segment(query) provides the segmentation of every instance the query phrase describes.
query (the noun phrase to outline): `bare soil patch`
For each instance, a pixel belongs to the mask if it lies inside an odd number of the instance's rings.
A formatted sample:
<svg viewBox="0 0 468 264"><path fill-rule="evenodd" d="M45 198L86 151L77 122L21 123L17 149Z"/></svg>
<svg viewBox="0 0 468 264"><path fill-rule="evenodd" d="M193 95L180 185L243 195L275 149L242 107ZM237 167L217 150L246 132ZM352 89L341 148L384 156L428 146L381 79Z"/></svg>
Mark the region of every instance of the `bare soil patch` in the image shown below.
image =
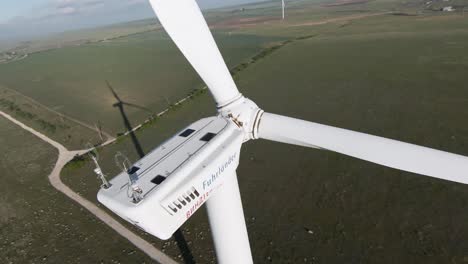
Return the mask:
<svg viewBox="0 0 468 264"><path fill-rule="evenodd" d="M272 21L277 21L279 17L266 17L260 16L260 17L238 18L231 18L211 24L210 27L211 29L224 28L243 28L255 26L260 24L264 24L268 23Z"/></svg>
<svg viewBox="0 0 468 264"><path fill-rule="evenodd" d="M321 5L323 7L330 7L341 6L350 5L366 3L370 1L371 0L340 0L335 2Z"/></svg>
<svg viewBox="0 0 468 264"><path fill-rule="evenodd" d="M304 26L310 26L321 25L331 23L346 21L360 19L368 17L383 15L391 13L392 12L381 12L379 13L370 13L353 15L341 17L333 18L307 22L296 24L291 25L291 27Z"/></svg>

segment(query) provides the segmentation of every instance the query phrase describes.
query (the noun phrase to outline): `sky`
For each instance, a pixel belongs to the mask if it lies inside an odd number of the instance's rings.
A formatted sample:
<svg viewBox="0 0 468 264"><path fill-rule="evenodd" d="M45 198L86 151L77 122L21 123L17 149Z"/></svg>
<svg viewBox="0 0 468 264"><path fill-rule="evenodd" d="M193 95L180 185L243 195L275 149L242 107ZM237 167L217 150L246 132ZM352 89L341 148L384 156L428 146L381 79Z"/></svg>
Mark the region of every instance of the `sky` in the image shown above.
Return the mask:
<svg viewBox="0 0 468 264"><path fill-rule="evenodd" d="M148 0L26 0L0 0L0 41L12 41L51 34L70 30L111 24L141 19L150 17L154 15L149 5ZM264 0L196 0L202 9L206 9L262 1Z"/></svg>

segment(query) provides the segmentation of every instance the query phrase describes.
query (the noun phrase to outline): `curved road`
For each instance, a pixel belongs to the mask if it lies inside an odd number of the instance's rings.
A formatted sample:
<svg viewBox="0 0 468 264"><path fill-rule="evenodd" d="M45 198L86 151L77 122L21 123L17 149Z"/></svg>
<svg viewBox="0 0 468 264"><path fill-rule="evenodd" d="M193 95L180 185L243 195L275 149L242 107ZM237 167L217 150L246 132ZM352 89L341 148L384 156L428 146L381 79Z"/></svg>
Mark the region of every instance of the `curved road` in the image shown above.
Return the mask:
<svg viewBox="0 0 468 264"><path fill-rule="evenodd" d="M148 242L137 235L128 229L109 215L108 213L101 209L91 202L76 193L63 183L60 178L60 173L65 164L72 160L74 156L84 154L90 150L69 151L64 146L59 143L54 141L41 133L25 125L2 111L0 111L0 115L11 121L17 125L33 134L56 148L59 153L58 159L52 172L48 177L52 186L82 206L106 224L128 240L134 245L153 259L161 263L168 264L177 263L161 251L157 249Z"/></svg>

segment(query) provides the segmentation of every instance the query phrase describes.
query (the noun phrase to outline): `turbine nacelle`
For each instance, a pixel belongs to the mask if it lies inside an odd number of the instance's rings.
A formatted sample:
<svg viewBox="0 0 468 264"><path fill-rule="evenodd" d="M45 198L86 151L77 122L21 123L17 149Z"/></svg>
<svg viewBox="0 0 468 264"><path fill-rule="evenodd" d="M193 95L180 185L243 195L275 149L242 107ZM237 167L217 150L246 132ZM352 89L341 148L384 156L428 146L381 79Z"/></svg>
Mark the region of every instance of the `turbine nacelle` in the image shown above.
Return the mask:
<svg viewBox="0 0 468 264"><path fill-rule="evenodd" d="M232 121L220 116L200 120L194 123L152 151L126 171L121 173L110 181L111 187L106 189L102 188L98 194L98 200L107 207L128 222L161 239L167 239L207 201L223 184L225 177L231 177L238 166L240 149L245 133ZM133 199L131 194L133 185L139 187L139 199ZM131 172L132 182L128 182L128 176Z"/></svg>

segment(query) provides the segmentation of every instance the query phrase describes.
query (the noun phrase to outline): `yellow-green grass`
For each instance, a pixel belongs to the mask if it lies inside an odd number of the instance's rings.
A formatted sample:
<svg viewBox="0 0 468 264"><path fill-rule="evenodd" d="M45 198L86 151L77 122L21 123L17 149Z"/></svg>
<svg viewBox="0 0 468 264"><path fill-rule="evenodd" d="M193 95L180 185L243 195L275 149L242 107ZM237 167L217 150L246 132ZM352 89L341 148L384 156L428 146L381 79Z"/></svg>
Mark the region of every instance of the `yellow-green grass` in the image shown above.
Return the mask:
<svg viewBox="0 0 468 264"><path fill-rule="evenodd" d="M135 126L146 119L152 112L156 113L166 108L168 103L174 103L195 89L203 87L202 82L169 38L162 31L129 36L106 42L95 43L76 47L68 47L30 55L26 60L0 65L0 84L26 95L49 107L58 109L62 113L90 124L101 122L103 129L114 135L125 130L119 110L112 105L117 101L105 84L106 79L111 83L121 100L148 108L151 112L129 106L125 108L126 113ZM229 67L232 67L259 50L268 43L278 39L236 34L231 35L224 33L215 34Z"/></svg>
<svg viewBox="0 0 468 264"><path fill-rule="evenodd" d="M99 133L77 122L57 113L58 109L50 109L38 103L32 99L19 94L13 90L0 86L0 110L12 116L22 122L46 135L56 141L60 142L66 147L70 149L84 149L88 143L95 144L102 142ZM104 134L102 139L107 140ZM98 128L97 122L95 127Z"/></svg>
<svg viewBox="0 0 468 264"><path fill-rule="evenodd" d="M0 168L2 172L0 188L0 257L3 263L152 263L150 259L138 250L131 244L79 206L57 191L48 182L47 176L52 169L57 158L57 151L28 132L20 128L4 118L0 118Z"/></svg>

